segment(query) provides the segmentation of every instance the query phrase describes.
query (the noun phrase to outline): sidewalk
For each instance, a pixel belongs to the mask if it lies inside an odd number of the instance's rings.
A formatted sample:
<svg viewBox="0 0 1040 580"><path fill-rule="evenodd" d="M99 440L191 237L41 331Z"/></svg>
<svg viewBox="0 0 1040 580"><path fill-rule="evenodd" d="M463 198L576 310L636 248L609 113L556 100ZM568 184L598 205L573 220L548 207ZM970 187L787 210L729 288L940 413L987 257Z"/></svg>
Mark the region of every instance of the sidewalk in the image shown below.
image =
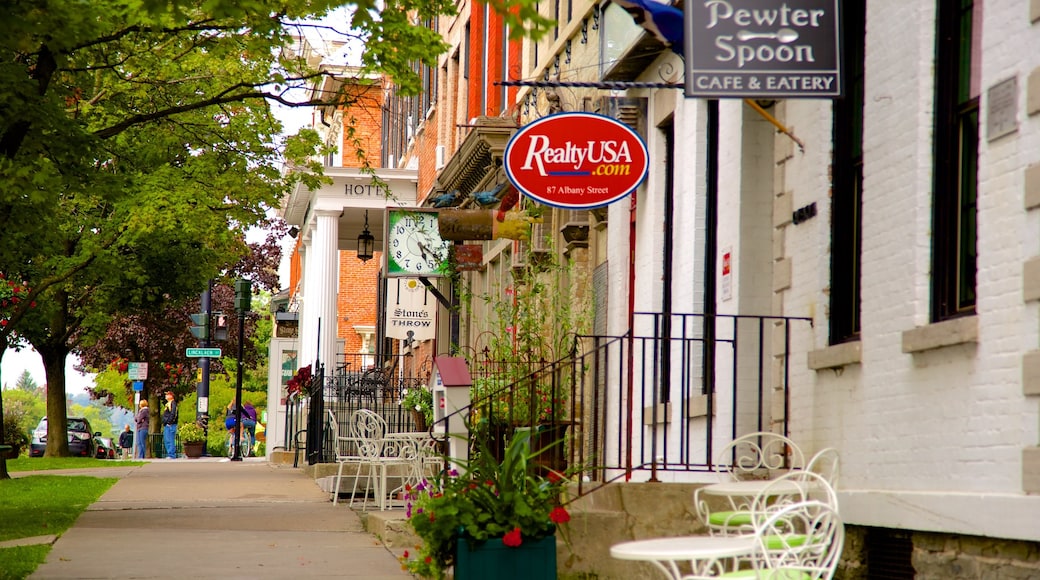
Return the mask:
<svg viewBox="0 0 1040 580"><path fill-rule="evenodd" d="M89 474L122 478L82 514L75 524L56 541L46 560L30 578L37 579L66 578L251 578L340 577L378 580L411 578L396 559L376 538L363 531L357 514L344 505L333 506L311 479L297 469L273 466L256 458L237 463L217 458L209 459L154 460L144 466L124 469L98 470Z"/></svg>

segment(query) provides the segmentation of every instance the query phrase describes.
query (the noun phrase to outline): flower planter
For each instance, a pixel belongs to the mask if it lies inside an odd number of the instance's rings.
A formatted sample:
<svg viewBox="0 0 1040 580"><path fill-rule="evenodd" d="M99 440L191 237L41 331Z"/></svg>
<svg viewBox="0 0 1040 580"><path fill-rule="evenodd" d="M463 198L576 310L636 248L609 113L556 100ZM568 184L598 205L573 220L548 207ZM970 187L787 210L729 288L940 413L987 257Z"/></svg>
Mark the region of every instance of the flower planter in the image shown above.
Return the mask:
<svg viewBox="0 0 1040 580"><path fill-rule="evenodd" d="M493 578L497 580L555 580L557 576L556 541L555 535L537 539L524 538L519 547L510 547L503 545L502 539L496 538L481 542L470 543L466 538L459 538L456 550L454 576L456 580L484 579Z"/></svg>
<svg viewBox="0 0 1040 580"><path fill-rule="evenodd" d="M186 457L191 458L198 458L202 456L204 452L206 443L203 441L183 442L183 450Z"/></svg>

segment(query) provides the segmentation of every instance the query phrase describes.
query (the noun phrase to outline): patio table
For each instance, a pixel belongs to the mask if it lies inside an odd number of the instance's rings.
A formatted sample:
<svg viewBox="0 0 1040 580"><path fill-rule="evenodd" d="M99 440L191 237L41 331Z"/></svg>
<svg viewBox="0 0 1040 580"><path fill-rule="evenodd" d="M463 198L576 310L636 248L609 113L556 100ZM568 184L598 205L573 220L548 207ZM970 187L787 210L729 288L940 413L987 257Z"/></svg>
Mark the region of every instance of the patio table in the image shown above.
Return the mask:
<svg viewBox="0 0 1040 580"><path fill-rule="evenodd" d="M673 580L681 580L686 574L701 575L710 575L715 568L722 566L721 560L751 556L756 548L756 539L752 536L684 536L633 541L617 544L611 547L610 553L612 557L624 560L646 561L652 563L668 577ZM688 563L691 568L690 572L684 572L679 565L683 563Z"/></svg>

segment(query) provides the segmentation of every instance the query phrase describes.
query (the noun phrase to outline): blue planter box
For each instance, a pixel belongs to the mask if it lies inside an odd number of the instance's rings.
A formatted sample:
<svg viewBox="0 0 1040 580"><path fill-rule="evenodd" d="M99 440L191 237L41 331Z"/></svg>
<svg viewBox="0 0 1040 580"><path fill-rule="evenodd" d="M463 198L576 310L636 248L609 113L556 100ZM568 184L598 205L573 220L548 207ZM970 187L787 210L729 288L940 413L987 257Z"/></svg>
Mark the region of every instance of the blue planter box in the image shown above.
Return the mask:
<svg viewBox="0 0 1040 580"><path fill-rule="evenodd" d="M493 578L497 580L555 580L557 576L556 543L555 535L536 540L525 538L519 547L508 547L503 545L501 539L491 539L481 543L472 544L465 538L460 538L457 545L454 576L456 580L485 579Z"/></svg>

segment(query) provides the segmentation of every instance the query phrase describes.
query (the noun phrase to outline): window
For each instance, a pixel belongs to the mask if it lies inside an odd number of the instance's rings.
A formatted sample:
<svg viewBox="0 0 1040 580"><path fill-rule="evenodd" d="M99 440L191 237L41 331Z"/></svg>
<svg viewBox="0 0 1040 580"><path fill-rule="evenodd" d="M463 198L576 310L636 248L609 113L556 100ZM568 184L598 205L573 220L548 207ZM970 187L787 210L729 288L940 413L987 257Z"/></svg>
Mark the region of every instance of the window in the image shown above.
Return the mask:
<svg viewBox="0 0 1040 580"><path fill-rule="evenodd" d="M843 5L841 24L845 41L843 69L845 76L845 97L834 101L832 126L833 138L831 221L831 235L830 344L837 344L858 338L860 330L860 310L861 220L863 165L862 147L863 127L865 17L865 0L851 0Z"/></svg>
<svg viewBox="0 0 1040 580"><path fill-rule="evenodd" d="M974 313L976 298L976 215L979 83L973 43L982 0L938 1L937 16L935 146L933 207L932 320L937 321Z"/></svg>

